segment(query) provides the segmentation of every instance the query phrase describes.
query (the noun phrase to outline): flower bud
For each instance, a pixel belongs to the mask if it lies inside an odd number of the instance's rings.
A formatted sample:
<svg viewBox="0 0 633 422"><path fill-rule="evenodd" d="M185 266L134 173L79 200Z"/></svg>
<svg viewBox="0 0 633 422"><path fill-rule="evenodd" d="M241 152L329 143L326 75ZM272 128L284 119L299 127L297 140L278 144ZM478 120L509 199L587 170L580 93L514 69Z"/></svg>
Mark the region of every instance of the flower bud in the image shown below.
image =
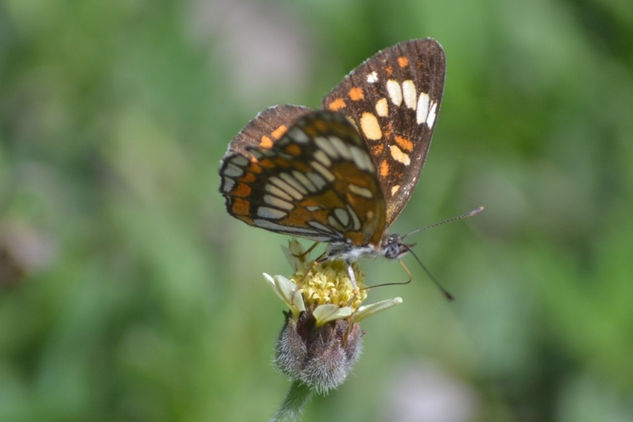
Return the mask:
<svg viewBox="0 0 633 422"><path fill-rule="evenodd" d="M337 319L317 327L317 321L310 311L305 311L295 320L290 312L286 313L285 325L281 331L276 347L275 363L280 370L292 380L299 380L319 393L326 393L342 384L349 374L353 365L359 358L362 346L362 332L358 324L351 323L349 319Z"/></svg>

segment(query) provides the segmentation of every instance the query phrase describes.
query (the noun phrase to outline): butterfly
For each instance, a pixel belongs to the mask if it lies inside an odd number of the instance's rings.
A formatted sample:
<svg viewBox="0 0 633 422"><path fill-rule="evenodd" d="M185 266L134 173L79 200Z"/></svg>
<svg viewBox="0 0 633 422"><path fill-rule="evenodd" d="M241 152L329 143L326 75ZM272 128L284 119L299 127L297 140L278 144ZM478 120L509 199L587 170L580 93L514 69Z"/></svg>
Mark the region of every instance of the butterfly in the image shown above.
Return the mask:
<svg viewBox="0 0 633 422"><path fill-rule="evenodd" d="M349 73L323 100L321 111L294 105L276 105L261 112L232 139L220 167L221 184L220 191L224 197L228 213L250 225L275 232L329 243L323 259L341 259L350 262L364 256L397 259L407 253L412 245L404 244L404 236L389 233L388 229L398 217L409 200L416 185L429 148L441 101L445 74L445 53L437 41L428 38L405 41L378 52Z"/></svg>

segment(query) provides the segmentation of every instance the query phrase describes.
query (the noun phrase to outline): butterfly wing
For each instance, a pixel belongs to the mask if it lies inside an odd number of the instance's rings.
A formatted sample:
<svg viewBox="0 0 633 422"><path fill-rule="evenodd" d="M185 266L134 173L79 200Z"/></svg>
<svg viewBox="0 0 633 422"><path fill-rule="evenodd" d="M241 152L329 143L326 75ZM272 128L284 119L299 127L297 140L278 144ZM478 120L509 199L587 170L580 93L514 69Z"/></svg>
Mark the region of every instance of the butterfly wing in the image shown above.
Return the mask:
<svg viewBox="0 0 633 422"><path fill-rule="evenodd" d="M323 109L342 112L355 123L368 146L377 169L377 174L386 203L386 222L389 226L398 216L408 201L416 185L428 151L442 95L445 72L445 57L442 47L434 39L420 39L402 42L377 53L348 74L323 100Z"/></svg>
<svg viewBox="0 0 633 422"><path fill-rule="evenodd" d="M263 133L246 129L264 127L258 122L251 122L232 142L221 166L221 191L225 197L227 210L233 216L251 225L276 232L305 237L317 241L351 243L355 245L378 244L385 227L385 207L375 168L365 144L354 127L342 114L328 111L306 112L275 142L267 148L253 142L245 143L243 133L248 132L248 140L261 139Z"/></svg>
<svg viewBox="0 0 633 422"><path fill-rule="evenodd" d="M257 146L264 149L269 148L283 136L289 127L302 116L312 111L308 107L293 105L276 105L266 109L255 116L232 140L229 144L227 154L234 153L249 155L245 150L249 147Z"/></svg>

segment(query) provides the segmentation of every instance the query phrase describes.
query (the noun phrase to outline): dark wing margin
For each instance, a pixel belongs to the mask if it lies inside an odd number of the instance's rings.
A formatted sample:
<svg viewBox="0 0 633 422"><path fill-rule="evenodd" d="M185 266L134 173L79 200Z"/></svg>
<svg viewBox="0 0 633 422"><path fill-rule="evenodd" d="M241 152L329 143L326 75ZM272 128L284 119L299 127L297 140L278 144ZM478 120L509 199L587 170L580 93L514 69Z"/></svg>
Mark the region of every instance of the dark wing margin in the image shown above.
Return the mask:
<svg viewBox="0 0 633 422"><path fill-rule="evenodd" d="M302 116L312 111L312 110L304 106L292 105L276 105L268 108L257 114L232 140L229 144L226 155L237 153L244 155L249 155L246 151L247 147L257 146L263 148L269 148L284 135L288 128L292 125Z"/></svg>
<svg viewBox="0 0 633 422"><path fill-rule="evenodd" d="M342 112L354 122L367 145L377 169L377 173L386 204L386 223L391 226L407 203L417 183L429 148L439 109L443 90L446 64L444 51L437 41L429 38L405 41L380 51L349 73L324 99L322 104L325 109Z"/></svg>

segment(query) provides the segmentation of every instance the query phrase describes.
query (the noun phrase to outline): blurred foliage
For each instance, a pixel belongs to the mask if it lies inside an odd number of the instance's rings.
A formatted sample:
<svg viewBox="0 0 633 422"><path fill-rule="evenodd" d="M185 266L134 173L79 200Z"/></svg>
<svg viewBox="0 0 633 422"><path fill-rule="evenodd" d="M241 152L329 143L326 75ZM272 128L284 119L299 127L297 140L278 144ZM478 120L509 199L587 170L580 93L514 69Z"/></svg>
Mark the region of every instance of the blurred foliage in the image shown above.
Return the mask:
<svg viewBox="0 0 633 422"><path fill-rule="evenodd" d="M633 118L633 8L627 0L386 2L376 0L238 1L85 1L5 0L0 5L0 421L60 420L236 421L269 419L290 385L269 363L284 308L262 280L261 272L287 274L290 270L278 246L286 243L285 237L250 228L227 215L218 188L217 166L232 136L262 108L279 102L314 105L348 71L377 50L405 39L432 36L442 42L449 60L445 96L430 154L418 190L393 230L403 232L483 204L488 208L480 217L420 234L416 251L458 299L448 304L414 264L415 284L372 291L372 300L402 295L404 304L365 323L365 353L352 378L339 390L308 405L305 420L633 421L633 259ZM371 280L392 281L406 277L396 263L362 262Z"/></svg>

